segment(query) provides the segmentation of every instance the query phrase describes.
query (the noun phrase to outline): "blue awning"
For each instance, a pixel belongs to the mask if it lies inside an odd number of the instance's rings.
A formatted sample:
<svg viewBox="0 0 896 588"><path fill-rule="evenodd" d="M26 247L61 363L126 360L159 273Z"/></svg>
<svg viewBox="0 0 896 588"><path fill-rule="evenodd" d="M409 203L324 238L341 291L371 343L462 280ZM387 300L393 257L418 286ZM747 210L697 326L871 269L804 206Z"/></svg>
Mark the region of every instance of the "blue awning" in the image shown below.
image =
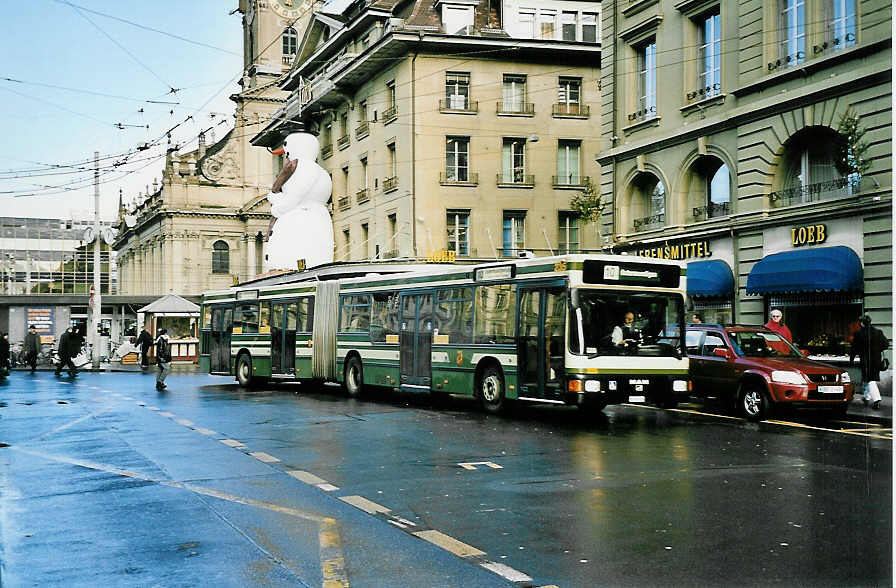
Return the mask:
<svg viewBox="0 0 896 588"><path fill-rule="evenodd" d="M852 249L844 246L829 247L788 251L770 255L756 263L748 276L746 288L746 294L771 294L809 292L863 291L863 271L860 259Z"/></svg>
<svg viewBox="0 0 896 588"><path fill-rule="evenodd" d="M735 284L731 268L724 260L708 260L704 261L691 262L687 264L687 292L688 296L705 297L722 297L729 298L733 296Z"/></svg>

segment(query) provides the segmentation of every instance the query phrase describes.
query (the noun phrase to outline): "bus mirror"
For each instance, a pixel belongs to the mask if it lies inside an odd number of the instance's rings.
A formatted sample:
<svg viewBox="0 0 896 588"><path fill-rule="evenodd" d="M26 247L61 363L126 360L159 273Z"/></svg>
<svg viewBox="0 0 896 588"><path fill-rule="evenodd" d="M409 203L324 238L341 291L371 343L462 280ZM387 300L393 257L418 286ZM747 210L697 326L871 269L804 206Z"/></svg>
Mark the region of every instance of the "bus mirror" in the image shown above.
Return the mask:
<svg viewBox="0 0 896 588"><path fill-rule="evenodd" d="M569 304L572 309L579 308L580 304L579 303L579 290L575 288L570 290Z"/></svg>

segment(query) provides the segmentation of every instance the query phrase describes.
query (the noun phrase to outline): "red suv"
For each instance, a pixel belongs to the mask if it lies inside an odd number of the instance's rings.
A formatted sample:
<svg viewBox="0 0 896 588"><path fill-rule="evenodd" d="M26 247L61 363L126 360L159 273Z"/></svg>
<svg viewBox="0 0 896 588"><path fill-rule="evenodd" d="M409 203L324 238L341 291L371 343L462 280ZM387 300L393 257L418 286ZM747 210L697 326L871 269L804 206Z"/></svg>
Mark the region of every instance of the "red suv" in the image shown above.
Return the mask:
<svg viewBox="0 0 896 588"><path fill-rule="evenodd" d="M686 343L694 394L703 397L715 397L737 407L738 412L748 419L757 421L768 417L777 404L828 409L838 415L844 415L855 391L847 372L829 365L806 359L801 352L779 335L765 327L701 324L687 326Z"/></svg>

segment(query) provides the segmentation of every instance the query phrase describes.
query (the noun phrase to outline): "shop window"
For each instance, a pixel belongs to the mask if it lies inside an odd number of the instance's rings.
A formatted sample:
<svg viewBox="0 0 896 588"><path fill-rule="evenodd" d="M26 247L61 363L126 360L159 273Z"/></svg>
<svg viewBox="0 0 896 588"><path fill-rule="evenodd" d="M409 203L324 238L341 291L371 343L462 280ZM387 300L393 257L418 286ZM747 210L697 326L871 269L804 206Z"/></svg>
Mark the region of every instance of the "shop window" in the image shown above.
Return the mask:
<svg viewBox="0 0 896 588"><path fill-rule="evenodd" d="M449 210L447 213L447 248L452 251L458 256L469 256L469 222L470 210Z"/></svg>
<svg viewBox="0 0 896 588"><path fill-rule="evenodd" d="M633 182L632 189L630 213L632 217L631 225L635 232L659 228L665 224L666 198L666 191L663 182L656 176L649 172L643 172Z"/></svg>
<svg viewBox="0 0 896 588"><path fill-rule="evenodd" d="M579 240L578 215L570 211L560 211L558 214L558 254L573 253L579 252Z"/></svg>
<svg viewBox="0 0 896 588"><path fill-rule="evenodd" d="M229 246L224 240L218 240L213 244L212 259L212 274L224 274L229 273Z"/></svg>
<svg viewBox="0 0 896 588"><path fill-rule="evenodd" d="M728 166L718 157L707 155L697 159L691 167L689 181L689 196L688 200L694 221L704 220L726 216L730 214L731 194L731 174Z"/></svg>
<svg viewBox="0 0 896 588"><path fill-rule="evenodd" d="M772 205L779 206L813 202L851 195L859 190L859 178L854 176L845 177L838 170L835 164L838 150L843 141L842 136L827 127L803 130L785 143L781 174L780 189L771 193L769 198Z"/></svg>
<svg viewBox="0 0 896 588"><path fill-rule="evenodd" d="M525 211L505 211L503 215L503 226L502 230L503 238L503 256L514 256L523 251L525 247L525 219L526 215Z"/></svg>
<svg viewBox="0 0 896 588"><path fill-rule="evenodd" d="M859 320L863 312L861 293L833 293L817 292L797 295L774 297L768 299L768 309L777 308L783 312L783 321L789 328L793 336L793 342L799 349L806 350L812 355L843 359L848 357L852 337L859 328Z"/></svg>

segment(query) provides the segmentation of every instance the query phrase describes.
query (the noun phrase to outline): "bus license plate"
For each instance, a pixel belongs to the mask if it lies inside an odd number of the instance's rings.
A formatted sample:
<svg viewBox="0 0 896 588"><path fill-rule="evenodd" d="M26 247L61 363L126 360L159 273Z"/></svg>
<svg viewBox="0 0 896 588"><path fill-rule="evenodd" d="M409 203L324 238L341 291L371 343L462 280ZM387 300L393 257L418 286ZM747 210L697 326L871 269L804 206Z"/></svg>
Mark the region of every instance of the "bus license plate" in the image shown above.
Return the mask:
<svg viewBox="0 0 896 588"><path fill-rule="evenodd" d="M646 400L645 396L641 395L630 395L628 401L631 403L642 403L646 402Z"/></svg>
<svg viewBox="0 0 896 588"><path fill-rule="evenodd" d="M843 386L836 386L822 385L818 387L818 392L824 394L843 394Z"/></svg>

